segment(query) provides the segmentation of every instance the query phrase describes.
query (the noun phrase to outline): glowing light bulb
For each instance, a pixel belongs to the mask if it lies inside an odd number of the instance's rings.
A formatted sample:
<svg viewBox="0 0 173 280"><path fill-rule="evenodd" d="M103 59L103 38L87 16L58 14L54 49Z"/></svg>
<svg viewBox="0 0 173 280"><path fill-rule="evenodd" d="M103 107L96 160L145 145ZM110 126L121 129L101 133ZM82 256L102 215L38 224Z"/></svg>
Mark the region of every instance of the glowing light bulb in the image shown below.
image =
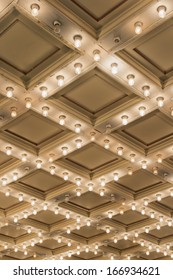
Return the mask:
<svg viewBox="0 0 173 280"><path fill-rule="evenodd" d="M159 216L159 220L161 224L164 220L163 217L164 216Z"/></svg>
<svg viewBox="0 0 173 280"><path fill-rule="evenodd" d="M75 127L75 131L76 133L80 133L81 131L81 125L80 124L76 124Z"/></svg>
<svg viewBox="0 0 173 280"><path fill-rule="evenodd" d="M132 203L131 209L134 211L136 210L136 203Z"/></svg>
<svg viewBox="0 0 173 280"><path fill-rule="evenodd" d="M25 106L28 110L29 109L32 107L32 102L31 104L32 99L28 97L26 99L25 97L26 104L25 102Z"/></svg>
<svg viewBox="0 0 173 280"><path fill-rule="evenodd" d="M65 122L66 116L65 115L60 115L59 118L59 124L63 126L64 124L65 126Z"/></svg>
<svg viewBox="0 0 173 280"><path fill-rule="evenodd" d="M108 213L108 217L110 220L113 216L113 213L114 212L110 211Z"/></svg>
<svg viewBox="0 0 173 280"><path fill-rule="evenodd" d="M59 207L56 206L54 209L54 214L57 215L59 214Z"/></svg>
<svg viewBox="0 0 173 280"><path fill-rule="evenodd" d="M77 223L76 228L78 230L80 230L81 226L80 223Z"/></svg>
<svg viewBox="0 0 173 280"><path fill-rule="evenodd" d="M150 216L153 220L155 217L155 213L154 212L150 212Z"/></svg>
<svg viewBox="0 0 173 280"><path fill-rule="evenodd" d="M42 109L42 115L45 117L47 117L49 112L49 107L45 106L43 106Z"/></svg>
<svg viewBox="0 0 173 280"><path fill-rule="evenodd" d="M153 167L152 171L153 169L153 174L156 175L158 175L158 167Z"/></svg>
<svg viewBox="0 0 173 280"><path fill-rule="evenodd" d="M158 7L157 10L158 14L160 18L164 18L166 16L166 12L167 10L166 6L162 5Z"/></svg>
<svg viewBox="0 0 173 280"><path fill-rule="evenodd" d="M67 244L68 247L71 247L72 244L70 240L69 240Z"/></svg>
<svg viewBox="0 0 173 280"><path fill-rule="evenodd" d="M142 31L143 23L139 21L137 21L134 25L135 29L135 33L138 35L142 33L143 29Z"/></svg>
<svg viewBox="0 0 173 280"><path fill-rule="evenodd" d="M19 173L15 172L13 174L13 181L17 181L18 179L18 174Z"/></svg>
<svg viewBox="0 0 173 280"><path fill-rule="evenodd" d="M62 237L60 235L57 240L58 243L60 244L62 241Z"/></svg>
<svg viewBox="0 0 173 280"><path fill-rule="evenodd" d="M75 74L79 75L80 73L81 75L82 68L82 64L80 63L75 63L74 66L75 70Z"/></svg>
<svg viewBox="0 0 173 280"><path fill-rule="evenodd" d="M105 139L104 142L104 147L105 149L109 149L110 145L109 146L110 141L107 139Z"/></svg>
<svg viewBox="0 0 173 280"><path fill-rule="evenodd" d="M62 152L65 157L68 153L68 147L62 147L61 150L62 148Z"/></svg>
<svg viewBox="0 0 173 280"><path fill-rule="evenodd" d="M145 197L143 204L145 205L143 206L148 206L149 200L146 198Z"/></svg>
<svg viewBox="0 0 173 280"><path fill-rule="evenodd" d="M128 167L128 175L132 176L133 175L133 171L131 167Z"/></svg>
<svg viewBox="0 0 173 280"><path fill-rule="evenodd" d="M147 85L146 85L142 87L143 93L145 97L151 96L150 95L150 87Z"/></svg>
<svg viewBox="0 0 173 280"><path fill-rule="evenodd" d="M160 248L158 247L156 247L156 252L159 253L160 252Z"/></svg>
<svg viewBox="0 0 173 280"><path fill-rule="evenodd" d="M54 166L50 166L49 168L50 170L50 174L53 175L55 174L56 167Z"/></svg>
<svg viewBox="0 0 173 280"><path fill-rule="evenodd" d="M30 234L32 231L31 227L28 227L27 229L27 233Z"/></svg>
<svg viewBox="0 0 173 280"><path fill-rule="evenodd" d="M18 199L21 203L24 199L23 194L19 194Z"/></svg>
<svg viewBox="0 0 173 280"><path fill-rule="evenodd" d="M119 242L118 241L117 237L114 237L114 241L113 239L114 243L115 243Z"/></svg>
<svg viewBox="0 0 173 280"><path fill-rule="evenodd" d="M63 179L66 181L70 178L68 177L69 173L67 172L63 172Z"/></svg>
<svg viewBox="0 0 173 280"><path fill-rule="evenodd" d="M170 228L172 225L172 220L170 219L166 221L168 222L167 223Z"/></svg>
<svg viewBox="0 0 173 280"><path fill-rule="evenodd" d="M56 77L58 86L61 87L64 85L64 76L60 75Z"/></svg>
<svg viewBox="0 0 173 280"><path fill-rule="evenodd" d="M6 186L7 184L7 178L3 178L1 179L2 181L2 186Z"/></svg>
<svg viewBox="0 0 173 280"><path fill-rule="evenodd" d="M123 125L127 125L128 123L128 116L126 115L124 115L120 118L122 119L122 123Z"/></svg>
<svg viewBox="0 0 173 280"><path fill-rule="evenodd" d="M71 232L71 231L70 227L67 227L67 234L70 234Z"/></svg>
<svg viewBox="0 0 173 280"><path fill-rule="evenodd" d="M35 17L38 16L40 8L41 7L37 4L35 3L30 6L31 10L32 17L33 16Z"/></svg>
<svg viewBox="0 0 173 280"><path fill-rule="evenodd" d="M90 182L89 184L88 182L88 189L89 191L93 191L93 188L94 184Z"/></svg>
<svg viewBox="0 0 173 280"><path fill-rule="evenodd" d="M140 116L144 116L145 115L146 107L142 106L140 106L138 110L139 110L139 112Z"/></svg>
<svg viewBox="0 0 173 280"><path fill-rule="evenodd" d="M117 154L120 156L124 155L123 154L123 147L118 147L117 150Z"/></svg>
<svg viewBox="0 0 173 280"><path fill-rule="evenodd" d="M157 97L156 100L158 103L158 107L163 107L164 105L164 98L162 97Z"/></svg>
<svg viewBox="0 0 173 280"><path fill-rule="evenodd" d="M137 239L139 235L139 233L138 232L134 232L136 233L134 234Z"/></svg>
<svg viewBox="0 0 173 280"><path fill-rule="evenodd" d="M34 208L33 211L33 215L37 215L37 208Z"/></svg>
<svg viewBox="0 0 173 280"><path fill-rule="evenodd" d="M98 60L99 62L101 58L100 55L100 50L97 49L93 51L93 55L94 61L98 62Z"/></svg>
<svg viewBox="0 0 173 280"><path fill-rule="evenodd" d="M124 236L124 240L128 240L128 234L125 234Z"/></svg>
<svg viewBox="0 0 173 280"><path fill-rule="evenodd" d="M11 107L11 117L14 118L17 116L17 108L15 107Z"/></svg>
<svg viewBox="0 0 173 280"><path fill-rule="evenodd" d="M43 209L45 212L48 208L48 205L49 204L45 203L43 205Z"/></svg>
<svg viewBox="0 0 173 280"><path fill-rule="evenodd" d="M105 230L108 235L110 232L110 227L107 226Z"/></svg>
<svg viewBox="0 0 173 280"><path fill-rule="evenodd" d="M80 35L75 35L73 38L75 47L78 48L82 47L81 46L82 40L82 36Z"/></svg>
<svg viewBox="0 0 173 280"><path fill-rule="evenodd" d="M82 144L82 140L81 139L77 139L75 140L77 149L81 148Z"/></svg>
<svg viewBox="0 0 173 280"><path fill-rule="evenodd" d="M105 178L101 178L100 181L100 185L103 187L106 185Z"/></svg>
<svg viewBox="0 0 173 280"><path fill-rule="evenodd" d="M36 165L37 169L41 169L42 165L42 161L40 160L36 160Z"/></svg>
<svg viewBox="0 0 173 280"><path fill-rule="evenodd" d="M146 162L145 160L141 162L142 169L147 169L147 160Z"/></svg>
<svg viewBox="0 0 173 280"><path fill-rule="evenodd" d="M162 163L162 156L163 155L159 154L157 156L157 161L158 163Z"/></svg>
<svg viewBox="0 0 173 280"><path fill-rule="evenodd" d="M7 146L6 149L6 155L8 155L8 156L12 154L12 147L11 146Z"/></svg>
<svg viewBox="0 0 173 280"><path fill-rule="evenodd" d="M31 247L34 247L35 245L35 244L34 240L31 240Z"/></svg>
<svg viewBox="0 0 173 280"><path fill-rule="evenodd" d="M13 219L14 223L18 223L18 216L14 216L14 221Z"/></svg>
<svg viewBox="0 0 173 280"><path fill-rule="evenodd" d="M128 82L129 86L133 86L135 82L135 76L133 74L129 74L127 77Z"/></svg>
<svg viewBox="0 0 173 280"><path fill-rule="evenodd" d="M95 142L95 137L96 133L94 132L91 132L90 134L92 143L94 140Z"/></svg>
<svg viewBox="0 0 173 280"><path fill-rule="evenodd" d="M130 160L133 164L135 161L135 156L137 155L133 154L130 154Z"/></svg>
<svg viewBox="0 0 173 280"><path fill-rule="evenodd" d="M40 86L41 96L44 98L48 97L48 91L47 87L43 86L41 88Z"/></svg>
<svg viewBox="0 0 173 280"><path fill-rule="evenodd" d="M100 189L99 192L99 193L102 198L105 194L105 190L104 189Z"/></svg>
<svg viewBox="0 0 173 280"><path fill-rule="evenodd" d="M31 200L31 206L34 206L36 204L36 200L37 199L33 198Z"/></svg>
<svg viewBox="0 0 173 280"><path fill-rule="evenodd" d="M16 246L14 249L14 252L18 252L18 248Z"/></svg>
<svg viewBox="0 0 173 280"><path fill-rule="evenodd" d="M81 195L81 189L77 188L79 189L76 189L76 194L79 198Z"/></svg>
<svg viewBox="0 0 173 280"><path fill-rule="evenodd" d="M70 219L70 212L69 211L65 213L67 214L65 215L66 217L66 219Z"/></svg>
<svg viewBox="0 0 173 280"><path fill-rule="evenodd" d="M120 215L122 215L124 214L124 209L120 209L120 213L119 211Z"/></svg>
<svg viewBox="0 0 173 280"><path fill-rule="evenodd" d="M14 88L10 87L7 87L6 90L6 96L9 98L13 97Z"/></svg>
<svg viewBox="0 0 173 280"><path fill-rule="evenodd" d="M21 156L21 158L22 162L26 162L27 160L27 154L25 153L24 152Z"/></svg>
<svg viewBox="0 0 173 280"><path fill-rule="evenodd" d="M119 174L118 173L114 173L114 181L118 181L119 179Z"/></svg>
<svg viewBox="0 0 173 280"><path fill-rule="evenodd" d="M89 252L89 248L88 245L85 249L85 252L88 253Z"/></svg>
<svg viewBox="0 0 173 280"><path fill-rule="evenodd" d="M7 189L5 193L5 196L7 197L11 196L10 195L11 190L9 189Z"/></svg>
<svg viewBox="0 0 173 280"><path fill-rule="evenodd" d="M167 251L168 250L170 249L170 244L166 244Z"/></svg>
<svg viewBox="0 0 173 280"><path fill-rule="evenodd" d="M116 63L112 63L111 66L111 71L113 75L117 74L118 72L118 64Z"/></svg>
<svg viewBox="0 0 173 280"><path fill-rule="evenodd" d="M28 212L25 211L23 214L25 215L23 215L24 219L27 219L28 217Z"/></svg>
<svg viewBox="0 0 173 280"><path fill-rule="evenodd" d="M162 199L161 194L156 194L156 197L157 201L161 201Z"/></svg>
<svg viewBox="0 0 173 280"><path fill-rule="evenodd" d="M140 244L143 248L145 244L144 241L141 241Z"/></svg>
<svg viewBox="0 0 173 280"><path fill-rule="evenodd" d="M146 214L145 209L145 208L144 206L141 210L141 214L144 215Z"/></svg>
<svg viewBox="0 0 173 280"><path fill-rule="evenodd" d="M76 178L75 181L77 186L80 186L81 184L81 178Z"/></svg>
<svg viewBox="0 0 173 280"><path fill-rule="evenodd" d="M160 230L161 227L160 224L156 224L156 229L159 230Z"/></svg>
<svg viewBox="0 0 173 280"><path fill-rule="evenodd" d="M86 223L86 224L88 227L91 226L91 220L89 218Z"/></svg>

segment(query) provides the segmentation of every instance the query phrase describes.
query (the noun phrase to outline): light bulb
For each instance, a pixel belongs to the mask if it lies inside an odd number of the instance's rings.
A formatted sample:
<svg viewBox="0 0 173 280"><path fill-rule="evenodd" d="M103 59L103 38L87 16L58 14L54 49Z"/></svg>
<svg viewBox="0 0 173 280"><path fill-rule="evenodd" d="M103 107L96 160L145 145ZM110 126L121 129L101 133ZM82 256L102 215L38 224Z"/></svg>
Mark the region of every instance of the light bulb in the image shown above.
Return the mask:
<svg viewBox="0 0 173 280"><path fill-rule="evenodd" d="M61 149L64 156L68 154L68 147L62 147Z"/></svg>
<svg viewBox="0 0 173 280"><path fill-rule="evenodd" d="M138 110L139 110L139 112L140 116L144 116L145 115L146 107L142 106L140 106Z"/></svg>
<svg viewBox="0 0 173 280"><path fill-rule="evenodd" d="M13 174L13 181L17 181L18 179L18 174L19 173L15 172Z"/></svg>
<svg viewBox="0 0 173 280"><path fill-rule="evenodd" d="M24 199L23 194L19 194L18 199L21 203Z"/></svg>
<svg viewBox="0 0 173 280"><path fill-rule="evenodd" d="M113 215L113 213L114 212L110 211L108 213L108 218L111 219L112 219Z"/></svg>
<svg viewBox="0 0 173 280"><path fill-rule="evenodd" d="M116 63L112 63L111 66L111 71L113 75L117 74L118 72L118 64Z"/></svg>
<svg viewBox="0 0 173 280"><path fill-rule="evenodd" d="M12 154L12 147L11 146L7 146L6 149L6 155L8 155L8 156Z"/></svg>
<svg viewBox="0 0 173 280"><path fill-rule="evenodd" d="M42 237L42 232L43 231L39 230L38 235L38 237Z"/></svg>
<svg viewBox="0 0 173 280"><path fill-rule="evenodd" d="M11 117L13 118L17 116L17 108L15 107L11 107Z"/></svg>
<svg viewBox="0 0 173 280"><path fill-rule="evenodd" d="M163 252L164 256L167 256L168 255L167 251L165 251Z"/></svg>
<svg viewBox="0 0 173 280"><path fill-rule="evenodd" d="M170 244L166 244L167 251L168 250L170 249Z"/></svg>
<svg viewBox="0 0 173 280"><path fill-rule="evenodd" d="M161 224L164 220L163 217L164 216L159 216L159 220Z"/></svg>
<svg viewBox="0 0 173 280"><path fill-rule="evenodd" d="M173 189L170 189L170 196L173 197Z"/></svg>
<svg viewBox="0 0 173 280"><path fill-rule="evenodd" d="M76 228L78 230L80 230L81 226L80 223L77 223Z"/></svg>
<svg viewBox="0 0 173 280"><path fill-rule="evenodd" d="M28 227L27 229L27 233L30 234L32 231L31 227Z"/></svg>
<svg viewBox="0 0 173 280"><path fill-rule="evenodd" d="M172 225L172 220L170 218L168 221L167 219L168 226L171 227Z"/></svg>
<svg viewBox="0 0 173 280"><path fill-rule="evenodd" d="M10 98L13 96L14 88L10 87L7 87L6 90L6 95L9 99Z"/></svg>
<svg viewBox="0 0 173 280"><path fill-rule="evenodd" d="M25 211L23 214L25 215L23 215L24 219L27 219L28 217L28 212Z"/></svg>
<svg viewBox="0 0 173 280"><path fill-rule="evenodd" d="M35 17L38 16L40 8L41 7L37 4L35 3L30 6L31 10L32 17L33 16Z"/></svg>
<svg viewBox="0 0 173 280"><path fill-rule="evenodd" d="M139 235L139 233L138 232L134 232L136 233L134 234L137 239Z"/></svg>
<svg viewBox="0 0 173 280"><path fill-rule="evenodd" d="M5 196L7 197L11 196L10 195L11 190L9 189L7 189L5 193Z"/></svg>
<svg viewBox="0 0 173 280"><path fill-rule="evenodd" d="M102 198L105 194L105 190L104 189L100 189L99 192L100 196L102 196Z"/></svg>
<svg viewBox="0 0 173 280"><path fill-rule="evenodd" d="M133 171L131 167L128 167L128 175L132 176L133 175Z"/></svg>
<svg viewBox="0 0 173 280"><path fill-rule="evenodd" d="M37 208L34 208L33 211L33 215L37 215Z"/></svg>
<svg viewBox="0 0 173 280"><path fill-rule="evenodd" d="M59 214L59 207L56 206L54 209L54 214L57 215Z"/></svg>
<svg viewBox="0 0 173 280"><path fill-rule="evenodd" d="M152 171L153 169L153 174L156 175L158 175L158 167L153 167Z"/></svg>
<svg viewBox="0 0 173 280"><path fill-rule="evenodd" d="M4 247L5 250L8 249L8 244L5 244Z"/></svg>
<svg viewBox="0 0 173 280"><path fill-rule="evenodd" d="M142 33L142 31L143 23L139 21L137 21L134 25L135 29L135 33L138 35Z"/></svg>
<svg viewBox="0 0 173 280"><path fill-rule="evenodd" d="M100 181L100 185L103 187L106 185L105 178L101 178Z"/></svg>
<svg viewBox="0 0 173 280"><path fill-rule="evenodd" d="M26 99L25 97L26 104L25 102L25 106L28 110L29 109L32 107L32 102L31 104L32 99L28 97Z"/></svg>
<svg viewBox="0 0 173 280"><path fill-rule="evenodd" d="M70 227L67 227L67 234L70 234L71 232L71 231Z"/></svg>
<svg viewBox="0 0 173 280"><path fill-rule="evenodd" d="M22 162L26 162L27 160L27 154L25 153L24 152L21 156L21 158Z"/></svg>
<svg viewBox="0 0 173 280"><path fill-rule="evenodd" d="M143 93L145 97L151 96L150 95L150 86L146 85L142 87Z"/></svg>
<svg viewBox="0 0 173 280"><path fill-rule="evenodd" d="M60 244L62 241L62 237L60 235L57 240L58 243Z"/></svg>
<svg viewBox="0 0 173 280"><path fill-rule="evenodd" d="M7 184L7 178L3 178L1 179L2 181L2 186L6 186Z"/></svg>
<svg viewBox="0 0 173 280"><path fill-rule="evenodd" d="M89 248L88 245L85 249L85 252L88 253L89 252Z"/></svg>
<svg viewBox="0 0 173 280"><path fill-rule="evenodd" d="M120 209L120 213L119 211L120 215L122 215L124 214L124 209Z"/></svg>
<svg viewBox="0 0 173 280"><path fill-rule="evenodd" d="M49 167L50 171L50 174L53 175L55 174L55 171L56 167L55 166L51 166Z"/></svg>
<svg viewBox="0 0 173 280"><path fill-rule="evenodd" d="M136 210L136 203L132 203L131 209L134 211Z"/></svg>
<svg viewBox="0 0 173 280"><path fill-rule="evenodd" d="M47 87L43 86L41 88L40 86L41 96L44 98L48 97L48 91Z"/></svg>
<svg viewBox="0 0 173 280"><path fill-rule="evenodd" d="M148 251L146 251L146 255L149 256L150 254L150 252Z"/></svg>
<svg viewBox="0 0 173 280"><path fill-rule="evenodd" d="M108 235L110 232L110 227L107 226L105 230Z"/></svg>
<svg viewBox="0 0 173 280"><path fill-rule="evenodd" d="M114 181L118 181L119 179L119 174L118 173L114 173Z"/></svg>
<svg viewBox="0 0 173 280"><path fill-rule="evenodd" d="M157 161L158 163L162 163L162 156L163 155L159 154L157 156Z"/></svg>
<svg viewBox="0 0 173 280"><path fill-rule="evenodd" d="M159 253L160 252L160 248L158 247L156 247L156 252Z"/></svg>
<svg viewBox="0 0 173 280"><path fill-rule="evenodd" d="M143 248L145 244L144 245L144 241L141 241L140 244Z"/></svg>
<svg viewBox="0 0 173 280"><path fill-rule="evenodd" d="M67 211L65 217L66 215L66 219L70 219L70 213L71 212Z"/></svg>
<svg viewBox="0 0 173 280"><path fill-rule="evenodd" d="M127 77L129 86L133 86L135 82L135 76L133 74L129 74Z"/></svg>
<svg viewBox="0 0 173 280"><path fill-rule="evenodd" d="M153 220L155 217L155 213L154 212L150 212L150 216Z"/></svg>
<svg viewBox="0 0 173 280"><path fill-rule="evenodd" d="M31 247L34 247L35 245L35 243L32 239L31 241Z"/></svg>
<svg viewBox="0 0 173 280"><path fill-rule="evenodd" d="M66 116L65 115L60 115L59 118L59 124L63 126L64 124L65 126L65 122Z"/></svg>
<svg viewBox="0 0 173 280"><path fill-rule="evenodd" d="M63 172L63 179L66 181L70 178L68 177L69 173L67 172Z"/></svg>
<svg viewBox="0 0 173 280"><path fill-rule="evenodd" d="M81 195L81 189L77 188L79 189L76 189L76 194L79 198Z"/></svg>
<svg viewBox="0 0 173 280"><path fill-rule="evenodd" d="M130 160L133 164L135 161L135 156L137 155L133 154L130 154Z"/></svg>
<svg viewBox="0 0 173 280"><path fill-rule="evenodd" d="M77 186L80 186L81 184L81 178L76 178L75 181Z"/></svg>
<svg viewBox="0 0 173 280"><path fill-rule="evenodd" d="M143 206L148 206L149 200L146 198L145 197L143 204L145 205Z"/></svg>
<svg viewBox="0 0 173 280"><path fill-rule="evenodd" d="M69 240L67 244L68 247L71 247L72 244L70 240Z"/></svg>
<svg viewBox="0 0 173 280"><path fill-rule="evenodd" d="M36 204L36 200L37 199L33 198L31 200L31 206L34 206Z"/></svg>
<svg viewBox="0 0 173 280"><path fill-rule="evenodd" d="M18 248L16 246L14 249L14 252L18 252Z"/></svg>
<svg viewBox="0 0 173 280"><path fill-rule="evenodd" d="M49 108L48 106L43 106L42 109L42 114L45 118L46 117L48 116Z"/></svg>
<svg viewBox="0 0 173 280"><path fill-rule="evenodd" d="M120 118L122 119L122 123L123 125L127 125L128 123L128 116L126 115L124 115Z"/></svg>
<svg viewBox="0 0 173 280"><path fill-rule="evenodd" d="M43 205L43 209L45 212L48 208L48 205L49 204L45 203Z"/></svg>
<svg viewBox="0 0 173 280"><path fill-rule="evenodd" d="M60 22L57 20L56 19L53 23L54 29L53 29L56 34L59 34L61 31L61 22Z"/></svg>
<svg viewBox="0 0 173 280"><path fill-rule="evenodd" d="M114 256L112 254L110 257L111 260L114 260Z"/></svg>
<svg viewBox="0 0 173 280"><path fill-rule="evenodd" d="M145 209L145 208L144 206L141 210L141 214L144 215L146 214Z"/></svg>
<svg viewBox="0 0 173 280"><path fill-rule="evenodd" d="M81 131L81 125L80 124L76 124L75 127L75 131L76 133L80 133Z"/></svg>
<svg viewBox="0 0 173 280"><path fill-rule="evenodd" d="M88 189L89 191L93 191L93 188L94 184L90 182L89 184L88 182Z"/></svg>
<svg viewBox="0 0 173 280"><path fill-rule="evenodd" d="M117 150L117 154L120 156L124 155L123 154L123 147L118 147Z"/></svg>
<svg viewBox="0 0 173 280"><path fill-rule="evenodd" d="M80 139L76 139L75 141L77 149L81 148L82 144L82 140Z"/></svg>
<svg viewBox="0 0 173 280"><path fill-rule="evenodd" d="M147 160L146 162L145 160L141 162L142 169L147 169Z"/></svg>
<svg viewBox="0 0 173 280"><path fill-rule="evenodd" d="M86 223L86 224L88 227L91 226L91 220L89 218Z"/></svg>
<svg viewBox="0 0 173 280"><path fill-rule="evenodd" d="M117 243L118 242L117 237L114 237L114 241L113 239L114 243Z"/></svg>
<svg viewBox="0 0 173 280"><path fill-rule="evenodd" d="M95 137L96 133L94 132L91 132L90 134L92 143L94 140L95 142Z"/></svg>
<svg viewBox="0 0 173 280"><path fill-rule="evenodd" d="M110 145L109 146L110 141L107 139L105 139L104 142L104 147L105 149L109 149Z"/></svg>
<svg viewBox="0 0 173 280"><path fill-rule="evenodd" d="M97 49L93 51L93 55L94 61L98 62L98 60L99 62L101 58L100 55L100 50Z"/></svg>
<svg viewBox="0 0 173 280"><path fill-rule="evenodd" d="M161 194L156 194L156 197L157 201L161 201L162 199Z"/></svg>
<svg viewBox="0 0 173 280"><path fill-rule="evenodd" d="M156 229L159 230L160 230L161 227L160 224L156 224Z"/></svg>
<svg viewBox="0 0 173 280"><path fill-rule="evenodd" d="M61 87L64 85L64 76L60 75L56 77L58 86Z"/></svg>
<svg viewBox="0 0 173 280"><path fill-rule="evenodd" d="M18 223L18 216L14 216L14 221L13 219L14 223Z"/></svg>
<svg viewBox="0 0 173 280"><path fill-rule="evenodd" d="M82 47L81 46L82 40L82 36L80 35L75 35L73 38L75 47L78 48Z"/></svg>
<svg viewBox="0 0 173 280"><path fill-rule="evenodd" d="M160 18L164 18L166 16L166 12L167 10L166 6L162 5L158 7L157 10L158 14Z"/></svg>
<svg viewBox="0 0 173 280"><path fill-rule="evenodd" d="M42 161L40 160L36 160L36 165L37 169L41 169L42 165Z"/></svg>
<svg viewBox="0 0 173 280"><path fill-rule="evenodd" d="M79 75L80 73L81 75L82 68L82 64L80 63L75 63L74 66L75 70L75 74Z"/></svg>
<svg viewBox="0 0 173 280"><path fill-rule="evenodd" d="M157 97L156 100L158 103L158 107L163 107L164 105L164 98L162 97Z"/></svg>
<svg viewBox="0 0 173 280"><path fill-rule="evenodd" d="M124 240L128 240L128 234L125 234L124 236Z"/></svg>

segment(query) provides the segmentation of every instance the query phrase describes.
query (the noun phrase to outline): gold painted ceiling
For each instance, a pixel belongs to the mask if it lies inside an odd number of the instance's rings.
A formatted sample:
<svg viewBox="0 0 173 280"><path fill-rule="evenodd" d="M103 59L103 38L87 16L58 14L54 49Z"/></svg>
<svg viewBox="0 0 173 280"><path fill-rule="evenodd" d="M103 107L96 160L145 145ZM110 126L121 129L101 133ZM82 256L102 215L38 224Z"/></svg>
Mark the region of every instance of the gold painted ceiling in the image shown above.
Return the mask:
<svg viewBox="0 0 173 280"><path fill-rule="evenodd" d="M78 260L89 259L171 259L173 252L173 95L173 1L125 0L46 0L0 0L0 182L0 259L74 259Z"/></svg>

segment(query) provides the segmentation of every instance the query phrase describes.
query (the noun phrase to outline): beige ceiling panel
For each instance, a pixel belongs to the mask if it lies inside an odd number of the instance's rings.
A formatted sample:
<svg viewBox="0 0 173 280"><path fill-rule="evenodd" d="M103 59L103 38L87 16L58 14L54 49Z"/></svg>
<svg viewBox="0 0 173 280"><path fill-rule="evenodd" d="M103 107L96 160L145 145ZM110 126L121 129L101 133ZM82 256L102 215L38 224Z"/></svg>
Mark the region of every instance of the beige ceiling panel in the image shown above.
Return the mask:
<svg viewBox="0 0 173 280"><path fill-rule="evenodd" d="M129 225L135 223L149 219L148 218L148 216L140 214L139 212L131 210L129 210L125 212L124 215L119 214L115 216L113 216L113 220L114 220L121 223L125 225Z"/></svg>
<svg viewBox="0 0 173 280"><path fill-rule="evenodd" d="M1 230L1 234L11 237L16 238L26 234L27 232L24 230L19 227L21 226L7 225L9 226L2 227Z"/></svg>
<svg viewBox="0 0 173 280"><path fill-rule="evenodd" d="M64 216L59 214L60 215L55 215L54 212L48 210L47 209L46 214L45 216L45 211L43 210L39 212L38 211L37 215L31 215L29 218L45 224L50 225L51 225L57 222L64 220Z"/></svg>
<svg viewBox="0 0 173 280"><path fill-rule="evenodd" d="M91 238L95 236L100 235L106 232L104 232L104 231L100 229L96 229L96 228L92 226L88 227L89 226L84 226L79 229L81 230L75 230L71 233L73 233L87 239Z"/></svg>

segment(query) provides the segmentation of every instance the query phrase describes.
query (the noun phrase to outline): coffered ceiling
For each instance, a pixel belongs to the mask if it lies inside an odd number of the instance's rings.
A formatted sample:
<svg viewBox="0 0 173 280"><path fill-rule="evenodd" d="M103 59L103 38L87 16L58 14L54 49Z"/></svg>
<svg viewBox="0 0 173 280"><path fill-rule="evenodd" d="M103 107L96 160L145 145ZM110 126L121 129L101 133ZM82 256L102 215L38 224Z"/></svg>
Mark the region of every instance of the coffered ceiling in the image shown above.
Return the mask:
<svg viewBox="0 0 173 280"><path fill-rule="evenodd" d="M0 259L6 260L15 259L23 260L34 259L71 259L75 260L102 259L173 259L173 89L172 28L173 2L169 0L127 0L118 1L64 0L5 0L0 2L0 184Z"/></svg>

